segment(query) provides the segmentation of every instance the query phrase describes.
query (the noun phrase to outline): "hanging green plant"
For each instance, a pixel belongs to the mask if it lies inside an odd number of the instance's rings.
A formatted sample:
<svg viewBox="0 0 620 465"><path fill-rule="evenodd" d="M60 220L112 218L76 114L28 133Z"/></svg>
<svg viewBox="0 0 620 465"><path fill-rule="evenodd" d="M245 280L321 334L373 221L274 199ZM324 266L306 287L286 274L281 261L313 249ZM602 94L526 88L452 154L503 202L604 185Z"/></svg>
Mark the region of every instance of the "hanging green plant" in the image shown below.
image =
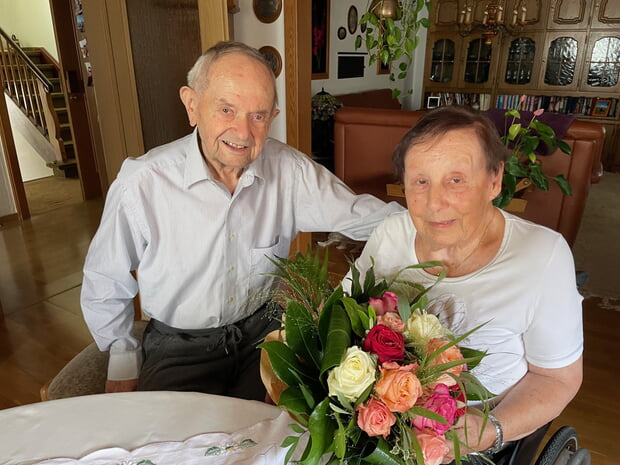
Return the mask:
<svg viewBox="0 0 620 465"><path fill-rule="evenodd" d="M423 14L423 10L429 11L430 2L422 0L370 0L366 11L359 20L362 28L366 27L364 38L357 36L355 44L356 51L364 44L370 55L369 66L380 60L384 67L389 67L391 81L401 80L406 77L413 58L413 53L419 42L418 31L422 28L429 28L429 19ZM393 87L392 98L398 97L401 93L399 89ZM408 89L408 94L412 94L412 89Z"/></svg>

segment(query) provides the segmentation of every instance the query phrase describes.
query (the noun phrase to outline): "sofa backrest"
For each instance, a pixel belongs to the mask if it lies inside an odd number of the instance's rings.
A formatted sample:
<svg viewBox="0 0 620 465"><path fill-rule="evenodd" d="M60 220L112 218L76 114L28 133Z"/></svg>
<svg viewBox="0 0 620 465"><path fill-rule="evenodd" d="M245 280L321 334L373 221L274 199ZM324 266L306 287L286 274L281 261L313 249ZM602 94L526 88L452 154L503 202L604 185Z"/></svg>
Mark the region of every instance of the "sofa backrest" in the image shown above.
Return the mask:
<svg viewBox="0 0 620 465"><path fill-rule="evenodd" d="M396 145L412 125L423 115L425 111L411 111L344 107L336 112L334 131L334 173L357 193L370 193L385 201L397 201L406 206L404 197L394 197L387 194L386 185L397 182L393 172L392 153ZM574 120L563 139L572 147L572 156L558 151L543 158L543 171L548 175L564 174L572 185L573 196L564 196L554 182L547 193L535 189L529 190L523 195L528 202L526 210L516 214L531 221L544 225L561 233L572 248L582 217L594 172L599 172L594 160L599 160L605 133L602 124Z"/></svg>

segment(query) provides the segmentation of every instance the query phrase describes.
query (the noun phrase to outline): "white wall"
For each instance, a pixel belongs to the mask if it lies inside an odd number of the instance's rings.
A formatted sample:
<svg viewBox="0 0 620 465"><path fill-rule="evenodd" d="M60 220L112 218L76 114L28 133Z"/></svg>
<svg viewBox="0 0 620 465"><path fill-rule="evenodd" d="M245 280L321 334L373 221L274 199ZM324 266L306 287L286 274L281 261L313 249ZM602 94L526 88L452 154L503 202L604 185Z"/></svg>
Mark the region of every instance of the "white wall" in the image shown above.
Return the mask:
<svg viewBox="0 0 620 465"><path fill-rule="evenodd" d="M19 40L22 47L43 47L58 61L58 53L56 45L50 7L49 0L0 0L0 27L10 36L14 34Z"/></svg>
<svg viewBox="0 0 620 465"><path fill-rule="evenodd" d="M253 8L253 0L238 0L239 13L234 14L234 40L243 42L258 49L264 46L272 46L280 53L282 60L282 70L276 81L276 86L279 102L279 108L282 110L286 108L285 82L284 71L285 67L284 58L284 8L279 17L272 23L262 23L256 18ZM269 135L286 143L286 116L284 111L281 111L280 115L275 119L271 127Z"/></svg>

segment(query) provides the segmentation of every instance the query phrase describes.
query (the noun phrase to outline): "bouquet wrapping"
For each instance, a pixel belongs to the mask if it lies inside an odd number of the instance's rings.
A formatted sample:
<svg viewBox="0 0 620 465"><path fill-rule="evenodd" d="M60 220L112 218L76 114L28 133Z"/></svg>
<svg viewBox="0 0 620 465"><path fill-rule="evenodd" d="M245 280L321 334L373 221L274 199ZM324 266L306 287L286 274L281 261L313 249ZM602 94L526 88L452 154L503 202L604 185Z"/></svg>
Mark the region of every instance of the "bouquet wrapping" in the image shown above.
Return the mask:
<svg viewBox="0 0 620 465"><path fill-rule="evenodd" d="M286 459L290 460L299 445L299 463L306 465L326 463L405 465L435 465L442 462L451 440L458 463L461 450L466 451L466 444L461 443L453 431L454 423L465 414L468 399L480 401L482 416L487 414L486 400L492 396L469 371L485 356L483 352L458 346L460 342L480 327L457 337L444 327L436 316L425 311L429 303L428 291L445 277L444 271L429 288L398 278L405 269L442 266L438 261L409 266L389 280L377 280L371 267L361 283L360 274L352 263L350 292L345 292L342 285L333 288L329 283L327 268L327 251L323 261L309 250L305 257L299 254L293 259L273 260L286 287L286 311L280 337L271 337L260 345L263 350L263 380L272 398L298 422L291 426L295 433L284 440L283 447L290 447ZM265 375L272 370L277 379ZM408 289L398 294L394 289ZM299 442L306 435L307 442Z"/></svg>

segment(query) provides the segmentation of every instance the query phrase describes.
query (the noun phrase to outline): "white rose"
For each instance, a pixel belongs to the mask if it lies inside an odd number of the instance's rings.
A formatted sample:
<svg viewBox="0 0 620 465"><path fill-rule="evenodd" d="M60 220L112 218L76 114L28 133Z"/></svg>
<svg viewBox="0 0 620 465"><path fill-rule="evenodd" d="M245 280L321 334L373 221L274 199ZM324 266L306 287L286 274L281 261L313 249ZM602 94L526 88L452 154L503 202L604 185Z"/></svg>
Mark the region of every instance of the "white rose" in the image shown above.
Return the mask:
<svg viewBox="0 0 620 465"><path fill-rule="evenodd" d="M356 346L351 346L347 351L342 362L330 371L327 382L330 396L336 396L341 395L351 402L355 402L368 387L374 383L376 375L376 363L374 358Z"/></svg>
<svg viewBox="0 0 620 465"><path fill-rule="evenodd" d="M443 337L447 334L446 330L435 315L425 313L413 312L410 316L406 323L406 331L403 333L406 341L417 345L426 346L431 339Z"/></svg>

